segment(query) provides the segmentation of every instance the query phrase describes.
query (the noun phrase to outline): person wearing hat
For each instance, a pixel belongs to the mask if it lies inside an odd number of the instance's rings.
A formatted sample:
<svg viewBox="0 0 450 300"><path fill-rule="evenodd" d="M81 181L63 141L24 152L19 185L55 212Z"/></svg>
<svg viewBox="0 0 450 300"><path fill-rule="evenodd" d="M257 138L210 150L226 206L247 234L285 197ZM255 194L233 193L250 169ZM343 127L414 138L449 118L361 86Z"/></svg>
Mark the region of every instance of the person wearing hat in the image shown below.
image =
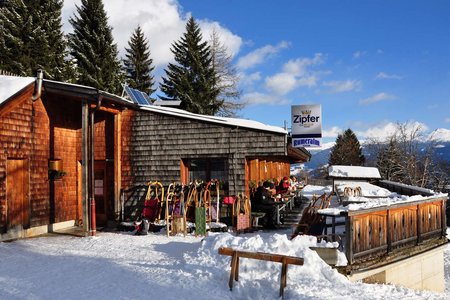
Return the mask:
<svg viewBox="0 0 450 300"><path fill-rule="evenodd" d="M259 186L254 195L252 202L252 210L258 212L264 212L265 214L263 221L263 226L268 229L272 229L276 228L276 211L277 209L275 200L272 197L272 192L275 187L273 183L269 181L265 181L262 186Z"/></svg>
<svg viewBox="0 0 450 300"><path fill-rule="evenodd" d="M288 177L286 175L280 182L277 189L277 194L281 194L282 195L288 193L290 189L290 181Z"/></svg>

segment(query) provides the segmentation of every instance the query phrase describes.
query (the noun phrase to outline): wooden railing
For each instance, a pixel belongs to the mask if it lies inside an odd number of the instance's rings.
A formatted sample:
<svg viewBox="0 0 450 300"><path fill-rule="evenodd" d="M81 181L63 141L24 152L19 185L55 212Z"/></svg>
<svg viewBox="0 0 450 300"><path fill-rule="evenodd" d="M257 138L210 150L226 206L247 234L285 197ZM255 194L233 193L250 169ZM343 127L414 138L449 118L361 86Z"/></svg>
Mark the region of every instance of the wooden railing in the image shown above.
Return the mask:
<svg viewBox="0 0 450 300"><path fill-rule="evenodd" d="M422 200L362 210L350 211L346 212L345 250L347 258L350 264L359 261L390 254L393 251L421 245L425 241L433 239L445 239L446 233L446 219L445 210L447 198L445 195L441 197L430 197Z"/></svg>

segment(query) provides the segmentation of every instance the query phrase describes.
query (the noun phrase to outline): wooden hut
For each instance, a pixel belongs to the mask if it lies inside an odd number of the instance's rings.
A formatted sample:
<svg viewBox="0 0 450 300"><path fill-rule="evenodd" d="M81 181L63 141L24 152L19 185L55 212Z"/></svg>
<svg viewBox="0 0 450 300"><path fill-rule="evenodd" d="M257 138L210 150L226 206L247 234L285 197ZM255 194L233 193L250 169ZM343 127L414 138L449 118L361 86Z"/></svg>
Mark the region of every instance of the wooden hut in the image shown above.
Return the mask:
<svg viewBox="0 0 450 300"><path fill-rule="evenodd" d="M0 76L0 142L1 146L0 159L0 240L29 236L76 224L83 225L85 232L96 229L89 226L89 210L94 210L97 214L95 221L104 225L107 220L115 218L116 204L119 200L121 184L120 180L121 113L127 107L135 107L131 101L88 87L28 77Z"/></svg>
<svg viewBox="0 0 450 300"><path fill-rule="evenodd" d="M68 226L82 225L85 234L95 234L96 224L107 225L108 221L116 221L120 213L120 199L121 189L126 189L155 179L166 184L176 181L186 183L195 179L220 179L225 185L225 192L231 195L248 190L250 180L256 182L266 179L278 179L289 174L290 163L308 161L311 155L305 150L291 148L287 142L287 133L284 129L247 120L198 115L174 108L151 105L141 106L130 100L89 87L30 77L0 76L0 165L0 240L29 236Z"/></svg>
<svg viewBox="0 0 450 300"><path fill-rule="evenodd" d="M130 133L131 139L123 149L123 168L130 172L122 178L127 177L128 181L123 185L141 184L151 180L160 180L165 184L172 182L178 182L187 183L196 179L204 180L219 179L224 185L226 194L234 195L240 192L248 192L249 182L256 184L266 179L280 180L284 176L290 176L290 163L304 162L309 160L310 154L306 150L292 148L287 143L287 131L279 127L265 125L261 123L249 120L200 115L174 108L155 106L146 106L135 112L131 122Z"/></svg>

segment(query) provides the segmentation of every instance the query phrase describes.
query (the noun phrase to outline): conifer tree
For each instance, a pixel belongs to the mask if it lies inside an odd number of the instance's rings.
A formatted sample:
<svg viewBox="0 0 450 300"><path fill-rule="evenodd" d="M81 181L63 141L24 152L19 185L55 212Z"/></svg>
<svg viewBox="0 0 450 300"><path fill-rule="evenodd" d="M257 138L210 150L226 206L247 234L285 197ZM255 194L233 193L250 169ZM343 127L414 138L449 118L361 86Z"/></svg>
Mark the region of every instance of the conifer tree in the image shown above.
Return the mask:
<svg viewBox="0 0 450 300"><path fill-rule="evenodd" d="M343 134L339 134L336 140L336 145L332 148L329 160L329 165L345 165L360 166L364 165L365 161L365 157L362 153L362 149L358 140L355 134L351 129L347 129Z"/></svg>
<svg viewBox="0 0 450 300"><path fill-rule="evenodd" d="M77 69L77 83L90 86L113 93L118 93L121 89L120 85L122 77L120 66L120 62L118 58L117 46L114 42L112 34L112 29L108 24L108 20L102 0L81 0L81 6L76 7L78 13L69 20L74 29L73 33L69 34L69 39L70 53L76 61Z"/></svg>
<svg viewBox="0 0 450 300"><path fill-rule="evenodd" d="M123 60L125 68L127 83L130 87L140 90L150 95L155 91L154 86L154 78L151 72L154 70L153 61L150 57L148 42L143 33L139 25L135 30L128 43L129 48L125 48L126 52L126 59Z"/></svg>
<svg viewBox="0 0 450 300"><path fill-rule="evenodd" d="M19 75L27 75L27 65L29 65L25 45L28 44L27 37L31 35L31 28L29 20L27 7L25 5L22 0L13 0L0 10L0 69Z"/></svg>
<svg viewBox="0 0 450 300"><path fill-rule="evenodd" d="M210 48L206 42L202 42L202 35L199 27L192 16L186 24L186 31L179 41L175 42L172 46L171 50L174 56L176 63L170 63L165 71L167 76L162 78L163 82L160 85L160 89L167 96L159 96L164 100L181 100L180 108L184 109L191 112L209 115L213 115L217 113L222 105L223 101L217 101L219 90L216 83L217 79L215 71L212 65L212 60Z"/></svg>
<svg viewBox="0 0 450 300"><path fill-rule="evenodd" d="M61 80L64 67L64 58L66 45L62 30L61 18L62 0L10 0L0 11L0 55L0 68L19 75L30 76L34 76L39 68L43 69L46 77L54 79Z"/></svg>

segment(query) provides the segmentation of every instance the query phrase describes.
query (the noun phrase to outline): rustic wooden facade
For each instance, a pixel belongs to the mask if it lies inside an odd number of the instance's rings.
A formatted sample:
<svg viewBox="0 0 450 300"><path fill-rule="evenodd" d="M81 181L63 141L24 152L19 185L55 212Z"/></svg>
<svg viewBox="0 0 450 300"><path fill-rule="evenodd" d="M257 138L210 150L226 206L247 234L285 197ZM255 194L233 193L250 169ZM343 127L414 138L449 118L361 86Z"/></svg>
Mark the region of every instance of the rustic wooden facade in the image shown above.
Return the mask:
<svg viewBox="0 0 450 300"><path fill-rule="evenodd" d="M366 265L372 266L389 261L393 261L425 251L447 242L446 235L446 219L445 210L447 197L437 195L411 202L399 203L394 205L377 207L363 210L350 211L346 212L345 249L349 263L357 266Z"/></svg>
<svg viewBox="0 0 450 300"><path fill-rule="evenodd" d="M93 220L102 225L111 220L117 220L120 209L120 191L153 180L158 180L166 184L173 182L187 182L201 175L212 177L220 176L227 185L225 193L232 194L247 191L249 180L279 179L289 174L289 163L309 160L309 153L303 150L291 149L287 146L287 132L281 129L260 124L256 126L249 121L196 115L179 110L154 107L142 108L129 100L88 87L44 80L41 87L34 78L29 78L28 82L5 99L0 99L0 143L3 149L0 154L0 240L27 236L27 229L67 222L82 225L86 233L94 227ZM64 172L65 176L56 178L49 176L52 171ZM203 164L212 170L207 173L195 164ZM97 217L90 218L94 209Z"/></svg>
<svg viewBox="0 0 450 300"><path fill-rule="evenodd" d="M124 187L143 184L151 180L160 180L166 185L172 182L179 182L186 183L198 178L191 178L190 162L196 161L224 162L224 168L221 180L225 182L226 192L231 195L247 191L250 179L257 182L267 179L275 179L279 180L284 176L290 176L290 162L301 162L309 160L309 153L305 151L288 152L287 139L287 132L281 129L268 129L235 123L230 124L225 118L208 117L195 115L180 110L155 107L127 113L133 114L131 130L131 138L122 149L122 167L124 172L122 178ZM214 179L207 176L203 180Z"/></svg>
<svg viewBox="0 0 450 300"><path fill-rule="evenodd" d="M121 111L127 106L135 106L119 97L100 92L96 89L43 80L41 94L35 88L35 81L32 77L30 82L7 99L1 99L0 112L0 142L2 149L0 156L0 240L30 235L26 230L63 222L84 225L87 232L89 221L89 207L88 203L89 191L95 194L96 202L97 221L101 223L116 217L116 204L120 198L120 145ZM89 118L94 111L93 142L92 152L95 161L94 176L91 181L88 173L89 151ZM64 177L52 177L51 171L58 171ZM50 166L56 166L61 169L50 171ZM12 79L1 84L15 84ZM98 102L102 104L97 110Z"/></svg>

